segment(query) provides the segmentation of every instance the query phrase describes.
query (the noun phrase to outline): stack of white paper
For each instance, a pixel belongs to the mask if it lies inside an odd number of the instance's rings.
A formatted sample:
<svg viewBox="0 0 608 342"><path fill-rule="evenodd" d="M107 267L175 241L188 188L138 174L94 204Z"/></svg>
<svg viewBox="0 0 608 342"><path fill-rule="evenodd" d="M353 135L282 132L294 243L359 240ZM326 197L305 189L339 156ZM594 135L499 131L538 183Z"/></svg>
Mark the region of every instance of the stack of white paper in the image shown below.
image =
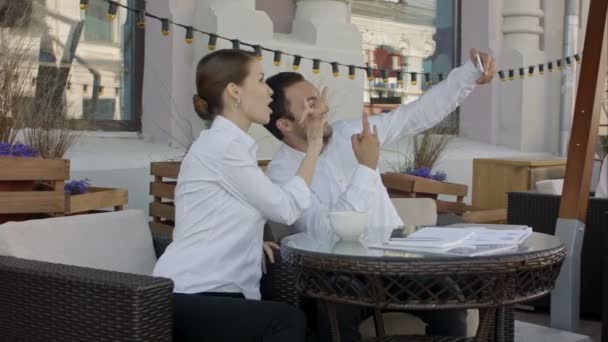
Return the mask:
<svg viewBox="0 0 608 342"><path fill-rule="evenodd" d="M532 232L531 228L514 230L492 230L481 227L457 228L425 227L411 234L404 238L392 238L387 242L380 244L371 245L370 248L399 251L405 251L466 256L476 256L492 254L513 250L517 250L522 243L529 237Z"/></svg>

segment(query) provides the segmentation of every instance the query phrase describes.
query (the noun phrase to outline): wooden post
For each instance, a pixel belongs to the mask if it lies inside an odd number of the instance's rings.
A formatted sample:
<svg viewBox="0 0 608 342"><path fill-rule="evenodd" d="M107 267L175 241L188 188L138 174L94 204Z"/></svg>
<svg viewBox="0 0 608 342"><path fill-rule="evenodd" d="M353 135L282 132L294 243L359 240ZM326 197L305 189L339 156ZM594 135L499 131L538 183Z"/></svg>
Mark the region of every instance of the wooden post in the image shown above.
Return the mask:
<svg viewBox="0 0 608 342"><path fill-rule="evenodd" d="M581 68L567 158L567 163L559 218L576 219L584 223L586 219L594 156L601 112L602 110L601 103L598 99L602 98L604 84L603 79L607 73L608 59L606 52L606 38L605 31L608 0L591 1Z"/></svg>
<svg viewBox="0 0 608 342"><path fill-rule="evenodd" d="M556 235L566 246L568 251L551 298L551 327L573 332L577 331L580 318L580 259L585 226L595 148L599 126L601 107L600 100L604 83L601 77L605 77L608 64L606 24L608 11L608 0L591 0L587 25L583 55L568 151L566 170L559 217L556 227Z"/></svg>

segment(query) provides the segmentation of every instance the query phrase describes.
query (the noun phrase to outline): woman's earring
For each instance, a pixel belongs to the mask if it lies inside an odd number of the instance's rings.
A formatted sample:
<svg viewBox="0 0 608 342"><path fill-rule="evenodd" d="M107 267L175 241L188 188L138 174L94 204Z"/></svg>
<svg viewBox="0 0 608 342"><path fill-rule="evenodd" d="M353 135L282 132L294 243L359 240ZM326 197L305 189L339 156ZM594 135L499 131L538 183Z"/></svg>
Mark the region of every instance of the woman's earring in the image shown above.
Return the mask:
<svg viewBox="0 0 608 342"><path fill-rule="evenodd" d="M241 106L240 105L241 100L239 99L237 99L236 102L236 107L237 109Z"/></svg>

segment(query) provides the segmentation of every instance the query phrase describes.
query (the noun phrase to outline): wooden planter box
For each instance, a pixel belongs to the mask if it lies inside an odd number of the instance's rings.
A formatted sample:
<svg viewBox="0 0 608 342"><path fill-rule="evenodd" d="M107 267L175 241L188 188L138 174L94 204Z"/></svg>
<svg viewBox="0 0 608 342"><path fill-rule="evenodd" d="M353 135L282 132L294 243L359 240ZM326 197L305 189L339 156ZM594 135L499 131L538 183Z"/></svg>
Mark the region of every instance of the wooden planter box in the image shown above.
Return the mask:
<svg viewBox="0 0 608 342"><path fill-rule="evenodd" d="M450 201L436 200L437 206L438 213L450 213L463 214L470 209L463 201L468 191L467 185L461 184L437 181L421 177L414 176L402 173L388 172L381 175L382 182L387 189L390 197L397 198L404 198L429 197L437 199L437 195L447 195L456 196L455 201Z"/></svg>
<svg viewBox="0 0 608 342"><path fill-rule="evenodd" d="M66 195L64 189L65 180L69 179L69 160L19 157L0 157L0 223L17 219L27 219L29 215L21 214L41 214L64 215L66 207ZM42 182L49 185L49 191L34 191L33 186L36 182Z"/></svg>
<svg viewBox="0 0 608 342"><path fill-rule="evenodd" d="M154 178L150 185L150 195L154 197L149 206L149 212L152 219L150 223L150 228L154 231L165 232L169 233L173 231L175 217L174 196L177 179L181 163L180 161L168 161L164 162L151 162L151 174ZM268 160L259 160L258 165L264 170L270 161Z"/></svg>
<svg viewBox="0 0 608 342"><path fill-rule="evenodd" d="M115 210L123 210L128 202L128 190L126 189L105 188L97 187L89 187L88 192L84 194L74 195L67 196L66 209L66 215L70 214L82 213L96 210L104 208L112 208Z"/></svg>

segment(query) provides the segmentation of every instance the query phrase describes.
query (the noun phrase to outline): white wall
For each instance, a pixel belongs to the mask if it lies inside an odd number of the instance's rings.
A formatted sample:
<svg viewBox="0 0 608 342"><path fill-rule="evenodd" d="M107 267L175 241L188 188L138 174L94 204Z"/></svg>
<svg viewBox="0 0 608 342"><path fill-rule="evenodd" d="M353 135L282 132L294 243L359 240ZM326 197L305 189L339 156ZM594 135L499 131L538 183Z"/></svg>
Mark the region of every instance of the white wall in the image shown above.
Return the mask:
<svg viewBox="0 0 608 342"><path fill-rule="evenodd" d="M465 101L461 108L461 135L475 140L507 146L521 151L555 153L559 151L560 109L560 100L563 93L561 78L568 73L577 74L568 68L561 74L557 70L539 77L537 68L533 78L527 78L527 67L525 81L520 81L517 69L515 71L515 81L504 83L496 81L489 87L479 90ZM546 0L499 0L495 1L475 0L463 0L462 5L462 58L468 58L468 48L477 46L487 47L497 59L498 65L508 69L537 64L563 57L564 1ZM578 51L582 51L589 0L581 0Z"/></svg>
<svg viewBox="0 0 608 342"><path fill-rule="evenodd" d="M211 0L194 1L190 0L172 1L168 4L163 0L148 1L149 11L164 16L170 16L177 22L193 25L202 30L275 49L297 54L350 64L362 64L360 32L349 22L348 8L344 2L330 0L297 2L292 34L274 33L273 23L267 13L255 9L255 2L250 0L217 1ZM146 44L143 131L146 140L169 143L173 146L184 145L197 136L202 127L192 108L192 96L194 92L194 70L199 59L208 53L208 37L196 35L194 45L184 44L184 32L174 30L169 37L161 37L158 23L147 30ZM359 71L357 80L348 80L346 67L341 70L341 77L332 77L330 64L321 64L321 74L312 75L312 61L302 60L300 72L315 85L329 87L329 99L333 109L331 115L332 119L357 116L361 114L363 97L363 72ZM269 158L279 143L260 126L254 125L249 133L260 142L259 158ZM282 65L276 68L272 63L272 54L266 52L262 64L268 76L281 71L291 71L292 57L284 56ZM231 48L230 43L219 40L218 48ZM283 12L275 11L273 15L280 16Z"/></svg>
<svg viewBox="0 0 608 342"><path fill-rule="evenodd" d="M266 12L269 16L273 23L274 32L279 33L291 33L292 27L292 22L295 15L295 0L289 0L278 1L272 0L256 0L256 9L262 11Z"/></svg>
<svg viewBox="0 0 608 342"><path fill-rule="evenodd" d="M500 31L502 21L500 20L501 1L465 0L462 4L462 24L461 59L463 63L469 60L469 49L474 48L490 53L497 59L497 64L501 64L500 54L502 41ZM460 136L491 144L497 144L499 113L498 82L493 82L492 84L480 87L464 101L460 108Z"/></svg>

